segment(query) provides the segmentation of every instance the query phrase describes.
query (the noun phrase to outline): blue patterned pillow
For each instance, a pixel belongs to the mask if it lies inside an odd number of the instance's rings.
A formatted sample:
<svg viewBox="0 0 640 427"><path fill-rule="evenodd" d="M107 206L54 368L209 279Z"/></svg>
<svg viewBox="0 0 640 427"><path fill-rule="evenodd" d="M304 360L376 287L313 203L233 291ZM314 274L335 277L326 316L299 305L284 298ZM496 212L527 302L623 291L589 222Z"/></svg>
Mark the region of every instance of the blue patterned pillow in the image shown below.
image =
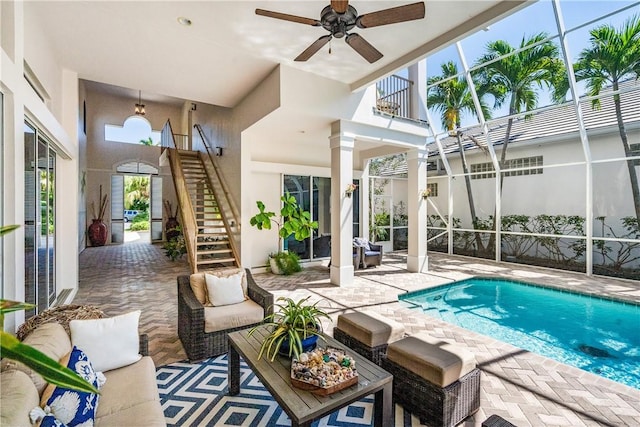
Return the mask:
<svg viewBox="0 0 640 427"><path fill-rule="evenodd" d="M32 418L41 418L41 426L72 427L76 426L83 427L90 427L94 425L95 414L100 396L93 393L72 390L50 384L43 393L40 404L44 407L44 411L39 408L34 409ZM95 372L89 360L83 351L74 346L73 350L59 362L64 365L68 356L68 361L65 365L97 388L101 387L105 380L101 372Z"/></svg>

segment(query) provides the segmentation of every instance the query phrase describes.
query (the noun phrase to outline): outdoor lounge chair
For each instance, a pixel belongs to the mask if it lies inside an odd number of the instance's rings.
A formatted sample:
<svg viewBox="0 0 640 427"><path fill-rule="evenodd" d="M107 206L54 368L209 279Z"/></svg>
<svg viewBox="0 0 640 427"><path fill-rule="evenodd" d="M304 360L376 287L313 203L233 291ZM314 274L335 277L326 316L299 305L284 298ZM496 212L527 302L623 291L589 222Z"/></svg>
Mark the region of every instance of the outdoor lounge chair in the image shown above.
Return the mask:
<svg viewBox="0 0 640 427"><path fill-rule="evenodd" d="M381 265L383 254L383 247L384 246L372 243L366 239L358 237L359 238L354 238L354 245L360 248L362 253L361 256L361 264L363 268L367 268L371 266L376 266Z"/></svg>
<svg viewBox="0 0 640 427"><path fill-rule="evenodd" d="M272 294L258 286L254 280L250 271L246 268L247 294L250 299L232 306L210 307L205 307L197 298L190 283L192 277L202 273L178 276L177 280L178 294L178 334L190 361L197 361L228 352L228 333L238 330L249 328L261 323L265 317L272 313L274 298ZM204 329L213 322L209 317L218 318L221 323L238 325L208 332ZM256 319L249 324L238 324L244 315L244 319L251 317ZM259 316L249 315L247 310L261 309ZM221 316L238 316L238 319L225 319ZM216 312L221 310L222 314Z"/></svg>

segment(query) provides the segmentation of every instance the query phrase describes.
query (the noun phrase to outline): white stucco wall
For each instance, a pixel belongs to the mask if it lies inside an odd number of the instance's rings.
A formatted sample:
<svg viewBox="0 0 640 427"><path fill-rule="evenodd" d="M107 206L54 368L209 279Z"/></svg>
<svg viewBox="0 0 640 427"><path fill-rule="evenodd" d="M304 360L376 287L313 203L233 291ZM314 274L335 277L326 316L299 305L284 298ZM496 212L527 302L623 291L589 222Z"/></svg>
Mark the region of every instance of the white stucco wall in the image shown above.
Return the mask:
<svg viewBox="0 0 640 427"><path fill-rule="evenodd" d="M541 175L510 176L504 179L502 210L503 215L516 214L537 215L542 214L555 215L560 214L586 216L586 199L587 195L586 178L586 166L582 164L550 167L564 163L584 162L584 155L579 138L575 135L555 142L520 144L509 145L507 157L511 159L542 155L545 167ZM625 160L593 164L593 216L607 216L617 221L622 217L635 215L627 166ZM589 144L593 160L622 158L624 154L617 128L611 128L605 133L589 134ZM471 179L477 214L481 219L494 214L495 196L495 179ZM454 178L454 217L462 219L462 227L470 228L471 224L465 182L461 175ZM438 196L430 198L444 215L447 211L448 177L430 175L429 182L438 183ZM489 162L490 158L477 149L467 153L468 164ZM454 174L462 174L461 162L458 153L448 156ZM640 130L632 128L628 130L629 141L640 141ZM431 208L429 214L435 214Z"/></svg>
<svg viewBox="0 0 640 427"><path fill-rule="evenodd" d="M64 69L43 41L44 37L39 27L32 26L28 16L24 16L24 5L21 1L8 4L3 3L0 17L3 37L0 68L0 88L4 95L4 112L3 183L2 194L4 198L2 220L4 224L24 224L24 165L23 132L25 115L53 142L57 155L56 188L69 191L57 191L56 210L58 231L56 241L56 279L58 292L66 287L76 288L78 280L78 230L74 221L65 222L64 218L75 218L78 210L77 178L78 162L77 121L78 80L75 73ZM3 239L2 298L24 301L24 231L22 227ZM25 60L30 65L50 99L46 104L41 101L23 77ZM5 328L10 331L24 320L24 312L19 312L5 319Z"/></svg>
<svg viewBox="0 0 640 427"><path fill-rule="evenodd" d="M92 202L98 204L100 184L104 194L110 195L104 221L109 226L111 219L111 176L116 173L116 167L121 163L135 161L149 164L159 169L159 174L163 179L163 194L162 198L171 201L174 207L177 203L169 166L159 166L160 147L109 141L105 139L105 124L120 125L133 113L133 103L131 99L91 91L87 91L86 95L87 105L87 117L86 206L87 216L84 230L90 225L92 217L90 207ZM160 131L169 118L172 123L181 123L182 106L146 102L146 115L143 117L149 121L154 131ZM109 230L109 238L107 242L111 242L111 230ZM178 129L173 132L180 133Z"/></svg>

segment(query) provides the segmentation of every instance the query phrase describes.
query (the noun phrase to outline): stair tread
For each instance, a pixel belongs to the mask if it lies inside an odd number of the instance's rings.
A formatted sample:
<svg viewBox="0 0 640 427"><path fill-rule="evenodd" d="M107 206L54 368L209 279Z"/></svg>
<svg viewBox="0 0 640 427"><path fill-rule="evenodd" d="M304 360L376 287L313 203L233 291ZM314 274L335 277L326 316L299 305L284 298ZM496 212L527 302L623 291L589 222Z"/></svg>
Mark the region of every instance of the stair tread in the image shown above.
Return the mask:
<svg viewBox="0 0 640 427"><path fill-rule="evenodd" d="M205 264L223 263L226 262L236 262L235 258L231 257L232 258L222 258L203 260L198 260L197 263L198 265Z"/></svg>
<svg viewBox="0 0 640 427"><path fill-rule="evenodd" d="M225 245L229 244L229 241L227 240L220 240L216 241L202 241L196 242L197 247L198 246L215 245Z"/></svg>
<svg viewBox="0 0 640 427"><path fill-rule="evenodd" d="M201 250L203 251L198 250L197 253L198 255L202 255L217 254L230 253L231 251L230 247L225 249L207 250Z"/></svg>

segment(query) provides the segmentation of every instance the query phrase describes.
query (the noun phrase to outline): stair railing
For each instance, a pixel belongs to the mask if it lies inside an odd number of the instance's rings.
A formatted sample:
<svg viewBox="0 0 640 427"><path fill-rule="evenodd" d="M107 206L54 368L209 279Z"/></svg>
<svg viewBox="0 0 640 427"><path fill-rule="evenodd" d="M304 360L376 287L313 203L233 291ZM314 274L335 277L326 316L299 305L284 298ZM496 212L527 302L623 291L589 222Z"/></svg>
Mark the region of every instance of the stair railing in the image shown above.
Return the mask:
<svg viewBox="0 0 640 427"><path fill-rule="evenodd" d="M222 208L219 202L219 193L213 184L212 178L208 168L205 166L204 168L210 188L212 192L218 206L219 212L224 225L225 230L229 238L229 244L233 255L236 261L237 265L240 265L239 251L237 249L236 238L236 234L238 230L237 226L230 224L226 214ZM206 165L203 152L199 152L199 156L204 165Z"/></svg>
<svg viewBox="0 0 640 427"><path fill-rule="evenodd" d="M175 147L175 142L170 122L168 119L162 130L161 138L163 150L168 150L168 157L179 207L181 219L182 231L192 272L196 273L198 269L196 249L197 241L197 224L189 192L186 184L178 150Z"/></svg>
<svg viewBox="0 0 640 427"><path fill-rule="evenodd" d="M231 228L235 228L238 233L240 229L240 216L232 197L228 189L226 182L220 172L220 168L218 164L212 148L203 132L201 125L195 123L194 127L198 132L206 151L214 172L215 174L215 181L209 181L218 184L220 192L224 195L225 206L224 207L225 211L230 210L230 215L235 223ZM209 174L208 168L206 166L205 168ZM207 162L202 162L207 166ZM211 188L215 188L213 184Z"/></svg>

